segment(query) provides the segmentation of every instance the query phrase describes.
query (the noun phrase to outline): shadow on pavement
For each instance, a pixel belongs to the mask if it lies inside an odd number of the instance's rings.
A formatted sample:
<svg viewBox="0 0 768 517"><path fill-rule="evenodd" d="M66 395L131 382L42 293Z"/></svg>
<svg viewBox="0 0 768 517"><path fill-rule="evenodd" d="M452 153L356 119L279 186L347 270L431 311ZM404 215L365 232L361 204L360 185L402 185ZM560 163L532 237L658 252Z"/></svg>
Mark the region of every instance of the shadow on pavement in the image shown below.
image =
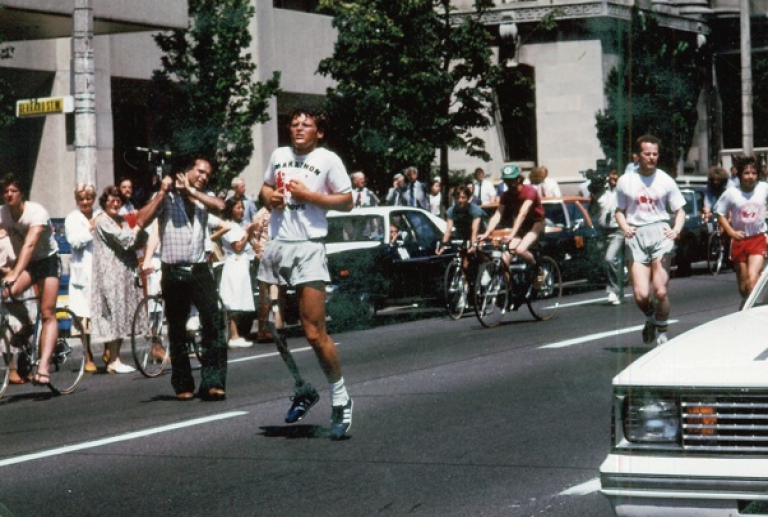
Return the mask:
<svg viewBox="0 0 768 517"><path fill-rule="evenodd" d="M312 425L291 425L289 426L261 426L260 429L263 436L271 438L285 438L289 439L308 438L324 438L330 436L330 429L324 427Z"/></svg>

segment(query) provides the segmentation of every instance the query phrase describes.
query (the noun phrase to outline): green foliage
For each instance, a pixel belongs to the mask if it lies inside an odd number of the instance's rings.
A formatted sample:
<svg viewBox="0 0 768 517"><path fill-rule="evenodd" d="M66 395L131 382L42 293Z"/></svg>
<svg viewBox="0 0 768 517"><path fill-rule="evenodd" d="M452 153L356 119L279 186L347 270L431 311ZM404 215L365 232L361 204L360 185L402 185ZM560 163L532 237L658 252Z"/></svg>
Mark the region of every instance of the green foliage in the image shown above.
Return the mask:
<svg viewBox="0 0 768 517"><path fill-rule="evenodd" d="M250 44L249 22L255 12L248 0L189 0L190 28L154 36L163 53L161 69L154 72L153 78L156 89L157 129L158 145L167 145L178 155L200 152L216 157L220 168L212 187L225 188L248 165L253 151L252 128L255 124L268 122L268 100L279 92L279 71L264 83L251 80L257 67L247 49Z"/></svg>
<svg viewBox="0 0 768 517"><path fill-rule="evenodd" d="M333 57L320 61L319 72L334 79L338 85L328 90L327 108L332 118L336 140L345 141L346 149L340 152L350 167L365 169L373 186L389 186L391 173L413 164L427 171L437 148L463 149L471 156L489 159L484 142L472 134L473 129L490 127L494 88L500 77L499 68L491 63L490 37L480 21L480 16L494 4L489 0L476 0L474 15L465 17L460 25L451 25L453 14L449 0L321 0L321 7L334 16L333 25L339 30ZM441 175L446 183L448 167L447 163L441 163Z"/></svg>
<svg viewBox="0 0 768 517"><path fill-rule="evenodd" d="M702 85L696 67L692 36L662 29L652 13L641 11L636 5L633 9L630 29L625 39L620 36L621 52L619 65L609 73L605 86L608 103L607 109L596 114L597 135L606 156L613 158L620 163L625 162L632 150L634 140L643 134L650 133L658 137L662 141L660 168L671 174L675 173L677 161L684 156L692 142L697 118L696 106Z"/></svg>

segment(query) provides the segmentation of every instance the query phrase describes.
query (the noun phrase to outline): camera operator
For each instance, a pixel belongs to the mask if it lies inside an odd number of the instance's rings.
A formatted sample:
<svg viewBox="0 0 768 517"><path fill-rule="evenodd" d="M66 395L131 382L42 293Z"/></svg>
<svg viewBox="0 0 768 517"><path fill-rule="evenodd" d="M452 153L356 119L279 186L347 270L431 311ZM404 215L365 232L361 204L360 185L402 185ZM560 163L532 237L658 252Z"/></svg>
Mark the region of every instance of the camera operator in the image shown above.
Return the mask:
<svg viewBox="0 0 768 517"><path fill-rule="evenodd" d="M616 167L609 163L607 172L598 169L598 172L588 171L587 176L590 182L588 188L590 195L590 212L597 220L600 233L601 248L604 252L604 265L607 271L608 281L606 288L608 294L607 301L613 305L618 305L623 302L624 294L623 279L624 281L623 262L624 236L616 220L615 215L617 206L616 193L616 187L619 177ZM593 172L592 178L589 172Z"/></svg>

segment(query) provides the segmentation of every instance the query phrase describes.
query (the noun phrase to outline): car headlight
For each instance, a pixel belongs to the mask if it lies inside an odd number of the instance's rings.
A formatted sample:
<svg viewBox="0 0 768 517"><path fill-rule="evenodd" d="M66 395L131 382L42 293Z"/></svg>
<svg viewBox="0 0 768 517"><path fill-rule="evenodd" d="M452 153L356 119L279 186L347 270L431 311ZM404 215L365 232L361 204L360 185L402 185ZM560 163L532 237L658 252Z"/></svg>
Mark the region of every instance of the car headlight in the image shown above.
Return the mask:
<svg viewBox="0 0 768 517"><path fill-rule="evenodd" d="M679 442L681 433L681 424L679 403L672 397L665 397L648 393L637 396L627 396L624 400L622 416L624 438L630 442L653 443L661 443L670 444Z"/></svg>

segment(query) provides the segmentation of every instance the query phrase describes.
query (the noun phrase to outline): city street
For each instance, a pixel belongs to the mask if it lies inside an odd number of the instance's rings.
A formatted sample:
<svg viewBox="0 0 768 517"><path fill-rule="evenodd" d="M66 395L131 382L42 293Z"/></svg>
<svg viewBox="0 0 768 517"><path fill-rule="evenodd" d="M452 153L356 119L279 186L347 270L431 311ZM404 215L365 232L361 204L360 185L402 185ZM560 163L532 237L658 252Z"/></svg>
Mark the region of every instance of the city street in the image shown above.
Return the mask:
<svg viewBox="0 0 768 517"><path fill-rule="evenodd" d="M644 319L629 295L620 307L606 305L604 290L584 290L563 296L564 305L550 322L535 322L525 307L507 316L499 327L485 330L471 313L455 323L437 311L410 322L384 315L376 328L333 335L341 354L347 385L355 403L351 438L335 443L327 438L330 411L328 389L314 357L302 337L288 340L305 375L321 392L321 400L298 425L283 424L293 383L272 345L231 351L226 402L176 402L168 374L150 380L138 375L89 375L75 394L59 398L33 386L11 386L0 402L0 517L120 515L291 516L371 515L611 517L610 504L599 494L598 467L610 449L611 378L652 347L643 344L640 331ZM698 265L691 277L671 280L671 337L738 308L739 299L733 272L711 277Z"/></svg>

